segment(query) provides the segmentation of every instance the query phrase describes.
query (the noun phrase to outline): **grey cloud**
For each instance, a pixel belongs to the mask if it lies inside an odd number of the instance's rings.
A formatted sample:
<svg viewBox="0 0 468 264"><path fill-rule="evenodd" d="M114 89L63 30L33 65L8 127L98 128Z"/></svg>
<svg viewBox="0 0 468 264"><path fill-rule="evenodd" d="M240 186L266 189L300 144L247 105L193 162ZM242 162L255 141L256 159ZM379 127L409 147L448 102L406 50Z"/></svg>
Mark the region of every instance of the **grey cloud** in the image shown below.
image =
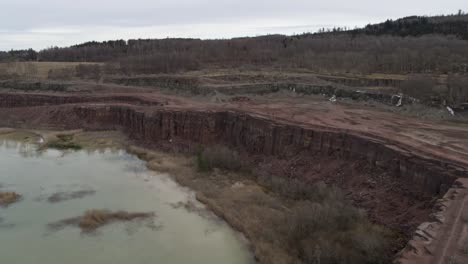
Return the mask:
<svg viewBox="0 0 468 264"><path fill-rule="evenodd" d="M6 49L29 45L35 48L44 48L44 45L67 45L71 40L81 42L95 39L102 35L93 28L112 28L115 34L103 34L107 37L126 38L133 34L124 30L139 32L143 32L142 28L157 27L156 31L148 31L149 36L139 36L143 38L165 35L170 36L192 36L191 30L177 31L178 27L184 28L193 25L227 25L223 28L215 27L217 32L210 32L208 27L205 35L209 37L228 37L234 35L256 35L266 33L290 33L296 30L314 30L322 25L339 26L361 26L369 22L378 22L386 19L417 14L428 15L453 13L466 6L466 0L433 0L425 1L421 0L411 1L404 0L384 1L359 0L353 1L331 0L326 1L304 0L197 0L77 0L17 0L2 2L2 16L0 16L0 49ZM237 26L245 30L244 34L232 28ZM62 38L64 34L71 36L67 39ZM38 41L34 41L33 35L38 36ZM50 43L55 40L59 43Z"/></svg>

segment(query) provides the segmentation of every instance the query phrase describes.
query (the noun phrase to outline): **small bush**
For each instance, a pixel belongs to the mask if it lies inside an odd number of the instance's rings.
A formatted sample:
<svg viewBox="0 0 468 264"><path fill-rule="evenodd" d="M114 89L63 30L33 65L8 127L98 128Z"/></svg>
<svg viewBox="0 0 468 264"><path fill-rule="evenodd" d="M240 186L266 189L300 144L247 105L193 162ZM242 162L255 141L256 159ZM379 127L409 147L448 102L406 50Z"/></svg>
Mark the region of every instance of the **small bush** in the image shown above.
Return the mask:
<svg viewBox="0 0 468 264"><path fill-rule="evenodd" d="M461 264L461 263L458 259L458 258L454 256L451 256L447 258L447 264Z"/></svg>
<svg viewBox="0 0 468 264"><path fill-rule="evenodd" d="M72 142L56 141L55 142L51 142L47 144L48 149L49 148L63 150L71 149L72 150L81 150L82 148L82 146Z"/></svg>
<svg viewBox="0 0 468 264"><path fill-rule="evenodd" d="M448 78L448 101L453 104L456 105L462 103L468 102L468 76L450 75Z"/></svg>
<svg viewBox="0 0 468 264"><path fill-rule="evenodd" d="M464 209L463 213L462 214L462 220L466 223L468 223L468 209Z"/></svg>
<svg viewBox="0 0 468 264"><path fill-rule="evenodd" d="M371 264L386 263L390 263L392 258L392 254L390 241L391 233L387 230L370 223L362 212L343 200L338 199L327 199L319 203L311 201L302 201L292 208L292 213L288 221L289 230L287 235L290 248L298 250L298 257L307 263L366 263Z"/></svg>
<svg viewBox="0 0 468 264"><path fill-rule="evenodd" d="M59 69L53 69L49 70L48 75L48 79L55 80L68 80L72 79L74 73L72 68L61 68Z"/></svg>
<svg viewBox="0 0 468 264"><path fill-rule="evenodd" d="M74 137L74 135L72 134L61 134L57 135L57 138L61 140L62 141L68 142L72 140Z"/></svg>
<svg viewBox="0 0 468 264"><path fill-rule="evenodd" d="M204 149L200 149L197 153L197 166L200 171L210 171L214 168L225 169L225 170L236 171L241 168L241 162L239 154L235 151L223 146L215 146L213 147L209 147Z"/></svg>
<svg viewBox="0 0 468 264"><path fill-rule="evenodd" d="M407 80L402 83L401 89L403 93L412 97L425 101L429 100L433 96L439 95L435 93L436 84L433 78L429 76L421 75L414 75Z"/></svg>
<svg viewBox="0 0 468 264"><path fill-rule="evenodd" d="M291 211L284 223L280 224L278 228L288 227L280 232L285 233L290 251L296 252L297 256L305 263L367 263L371 264L390 263L392 258L392 242L396 238L393 233L386 229L370 223L364 212L351 205L338 187L328 186L322 182L310 184L294 179L272 176L260 176L256 178L258 183L273 192L295 201L291 207Z"/></svg>
<svg viewBox="0 0 468 264"><path fill-rule="evenodd" d="M461 249L464 255L468 256L468 238L464 238L466 239L463 242L462 247Z"/></svg>
<svg viewBox="0 0 468 264"><path fill-rule="evenodd" d="M79 64L76 68L76 76L83 79L89 79L97 81L101 78L102 72L101 68L99 65L95 64Z"/></svg>
<svg viewBox="0 0 468 264"><path fill-rule="evenodd" d="M315 184L307 184L297 179L292 179L284 177L270 176L258 176L257 179L258 183L272 191L280 194L285 197L296 200L311 200L319 202L329 199L343 199L344 195L340 189L333 186L329 188L324 182L319 182Z"/></svg>

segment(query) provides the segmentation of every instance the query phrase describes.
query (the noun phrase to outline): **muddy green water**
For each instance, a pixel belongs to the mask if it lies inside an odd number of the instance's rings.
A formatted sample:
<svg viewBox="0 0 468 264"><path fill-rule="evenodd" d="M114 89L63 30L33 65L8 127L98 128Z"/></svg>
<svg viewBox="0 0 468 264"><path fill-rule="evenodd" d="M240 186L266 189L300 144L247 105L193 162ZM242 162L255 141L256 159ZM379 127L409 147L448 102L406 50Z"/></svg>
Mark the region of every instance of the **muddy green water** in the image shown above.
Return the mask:
<svg viewBox="0 0 468 264"><path fill-rule="evenodd" d="M54 150L37 152L34 146L16 142L0 140L0 191L14 191L23 195L22 200L6 208L0 208L0 263L37 264L70 264L79 263L98 264L204 263L244 264L253 262L246 241L226 224L207 211L201 204L195 201L192 192L178 185L167 175L157 173L146 169L144 162L124 151L76 152L65 152ZM58 230L48 228L49 223L81 215L88 209L126 210L130 212L152 211L156 214L155 218L124 223L115 223L99 228L94 234L83 234L79 228L71 226ZM84 197L52 203L47 198L56 193L69 194L78 191L87 191ZM186 208L175 204L193 202L196 208Z"/></svg>

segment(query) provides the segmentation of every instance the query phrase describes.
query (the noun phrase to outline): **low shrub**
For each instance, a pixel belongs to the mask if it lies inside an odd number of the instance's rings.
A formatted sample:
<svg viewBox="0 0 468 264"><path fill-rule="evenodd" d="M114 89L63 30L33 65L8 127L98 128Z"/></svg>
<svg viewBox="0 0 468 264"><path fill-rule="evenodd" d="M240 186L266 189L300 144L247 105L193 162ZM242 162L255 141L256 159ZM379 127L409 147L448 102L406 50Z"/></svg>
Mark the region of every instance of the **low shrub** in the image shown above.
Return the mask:
<svg viewBox="0 0 468 264"><path fill-rule="evenodd" d="M74 73L73 69L69 68L60 68L58 69L53 69L49 70L48 75L48 79L53 80L71 80L73 77Z"/></svg>
<svg viewBox="0 0 468 264"><path fill-rule="evenodd" d="M447 257L447 259L446 263L449 264L462 264L458 259L458 258L454 256L449 256L451 257Z"/></svg>
<svg viewBox="0 0 468 264"><path fill-rule="evenodd" d="M320 202L329 199L344 199L344 196L342 192L339 188L333 186L329 187L323 182L319 182L315 184L307 184L297 179L292 179L284 177L268 176L257 176L257 182L261 185L272 191L290 199L299 200L309 200L316 201Z"/></svg>
<svg viewBox="0 0 468 264"><path fill-rule="evenodd" d="M436 87L436 82L431 76L427 75L412 75L408 79L402 83L401 89L403 93L412 97L419 99L423 101L428 101L431 97L436 96L441 96L435 91Z"/></svg>
<svg viewBox="0 0 468 264"><path fill-rule="evenodd" d="M320 203L309 201L302 201L292 208L292 213L287 224L289 228L287 236L289 246L297 251L298 256L306 263L370 263L368 264L390 263L392 258L390 239L392 235L388 230L377 226L370 223L363 212L341 200L331 200L327 199Z"/></svg>
<svg viewBox="0 0 468 264"><path fill-rule="evenodd" d="M238 171L241 167L241 161L240 157L238 153L224 146L214 146L203 149L201 147L197 152L197 166L200 171L210 171L214 168L225 169L223 170Z"/></svg>
<svg viewBox="0 0 468 264"><path fill-rule="evenodd" d="M467 256L468 256L468 238L464 238L466 239L463 241L462 247L461 249L463 254Z"/></svg>
<svg viewBox="0 0 468 264"><path fill-rule="evenodd" d="M66 149L75 150L81 150L82 148L82 146L78 144L72 142L56 141L55 142L51 142L47 144L48 149L49 148L63 150L68 150Z"/></svg>
<svg viewBox="0 0 468 264"><path fill-rule="evenodd" d="M375 264L391 263L392 255L392 242L396 237L394 233L382 227L370 223L365 213L349 203L340 189L333 186L328 186L322 182L314 184L307 184L298 180L273 176L259 176L256 181L270 191L292 200L291 212L282 224L278 228L288 227L283 232L286 238L289 249L293 252L305 263L370 263Z"/></svg>
<svg viewBox="0 0 468 264"><path fill-rule="evenodd" d="M74 136L73 134L58 134L57 137L59 139L62 141L68 142L72 140L73 140Z"/></svg>
<svg viewBox="0 0 468 264"><path fill-rule="evenodd" d="M468 223L468 209L464 209L464 211L462 213L462 220L466 223Z"/></svg>
<svg viewBox="0 0 468 264"><path fill-rule="evenodd" d="M102 74L102 72L101 67L97 64L79 64L75 69L77 77L83 79L89 79L97 81L101 78Z"/></svg>

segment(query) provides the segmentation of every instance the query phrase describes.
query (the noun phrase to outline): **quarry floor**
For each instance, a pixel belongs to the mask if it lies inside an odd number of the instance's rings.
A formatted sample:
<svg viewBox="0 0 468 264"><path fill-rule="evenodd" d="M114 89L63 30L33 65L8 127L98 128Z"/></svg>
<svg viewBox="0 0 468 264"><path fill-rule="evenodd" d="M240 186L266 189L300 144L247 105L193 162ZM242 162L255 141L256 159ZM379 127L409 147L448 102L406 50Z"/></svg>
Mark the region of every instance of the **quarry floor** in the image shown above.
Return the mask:
<svg viewBox="0 0 468 264"><path fill-rule="evenodd" d="M85 98L82 102L70 104L66 106L49 104L34 106L8 107L0 109L0 127L48 128L60 129L51 117L60 118L60 123L71 124L77 121L58 114L62 111L66 113L68 106L98 106L116 105L131 106L145 112L158 107L174 110L190 110L205 111L230 110L248 113L267 119L277 120L306 127L316 127L369 137L412 154L451 163L464 168L468 168L468 124L442 121L427 120L403 115L375 104L365 104L348 101L331 102L321 96L298 96L293 94L222 98L197 96L193 97L174 95L151 89L110 85L100 85L91 91L70 93L41 92L15 93L27 96L43 96ZM266 209L254 204L249 209L226 211L222 208L241 206L234 204L236 200L266 199L271 206L278 207L287 206L276 197L266 194L255 184L243 177L224 177L210 176L201 180L193 178L193 166L187 157L179 157L177 161L160 153L132 146L134 152L148 160L149 167L170 172L182 183L196 190L207 188L209 181L212 185L204 192L200 193L199 199L210 205L212 209L227 218L229 223L242 231L242 224L235 222L253 215L261 215ZM468 237L468 222L464 218L468 213L467 191L468 183L465 179L461 179L455 193L444 197L443 221L432 221L428 214L438 212L439 208L434 208L421 210L421 217L415 217L415 221L429 222L430 228L425 227L423 231L430 234L423 239L418 235L402 253L399 260L403 263L465 263L467 257L460 251ZM264 259L264 263L288 263L286 252L270 255L264 252L260 241L256 253L275 257L275 259ZM0 92L0 100L12 91ZM186 163L185 170L174 165ZM99 140L105 143L106 137L99 136ZM462 262L448 262L455 258ZM250 240L256 233L252 232L249 236ZM158 102L158 106L152 104Z"/></svg>

